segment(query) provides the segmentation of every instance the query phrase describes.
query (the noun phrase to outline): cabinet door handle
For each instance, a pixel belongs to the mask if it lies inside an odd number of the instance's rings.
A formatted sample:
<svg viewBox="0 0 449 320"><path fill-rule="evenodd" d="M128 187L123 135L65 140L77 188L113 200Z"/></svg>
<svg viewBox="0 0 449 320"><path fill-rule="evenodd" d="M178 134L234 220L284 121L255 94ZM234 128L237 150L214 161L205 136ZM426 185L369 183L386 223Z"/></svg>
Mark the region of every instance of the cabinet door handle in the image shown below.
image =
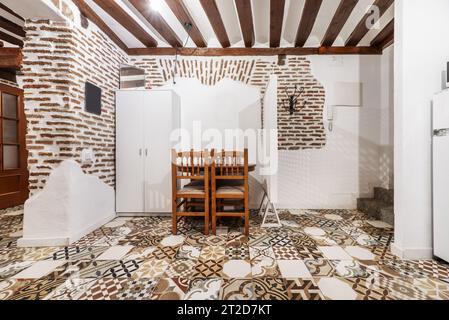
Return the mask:
<svg viewBox="0 0 449 320"><path fill-rule="evenodd" d="M142 149L139 149L139 156L142 156Z"/></svg>
<svg viewBox="0 0 449 320"><path fill-rule="evenodd" d="M148 149L145 149L145 155L148 156Z"/></svg>

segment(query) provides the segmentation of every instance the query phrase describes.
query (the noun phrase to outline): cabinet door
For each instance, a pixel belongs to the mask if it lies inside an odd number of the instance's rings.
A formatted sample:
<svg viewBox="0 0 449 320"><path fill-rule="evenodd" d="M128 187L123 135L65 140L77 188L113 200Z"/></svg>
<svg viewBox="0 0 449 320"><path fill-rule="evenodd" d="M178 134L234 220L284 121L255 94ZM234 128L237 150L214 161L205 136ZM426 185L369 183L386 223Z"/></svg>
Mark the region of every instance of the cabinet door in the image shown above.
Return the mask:
<svg viewBox="0 0 449 320"><path fill-rule="evenodd" d="M143 148L144 144L143 117L143 93L139 91L118 91L116 97L117 102L116 105L116 211L122 213L139 213L144 212L144 152Z"/></svg>
<svg viewBox="0 0 449 320"><path fill-rule="evenodd" d="M171 145L170 138L173 128L172 101L172 93L168 91L156 91L148 93L144 103L145 123L145 174L146 178L145 189L145 211L151 213L162 213L171 212Z"/></svg>

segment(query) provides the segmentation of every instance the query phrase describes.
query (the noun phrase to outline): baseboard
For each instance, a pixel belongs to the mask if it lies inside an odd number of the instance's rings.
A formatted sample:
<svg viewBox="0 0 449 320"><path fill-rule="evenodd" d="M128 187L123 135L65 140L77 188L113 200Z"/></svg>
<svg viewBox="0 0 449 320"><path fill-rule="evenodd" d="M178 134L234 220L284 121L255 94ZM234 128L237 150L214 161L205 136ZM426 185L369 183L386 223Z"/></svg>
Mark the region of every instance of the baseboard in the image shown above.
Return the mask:
<svg viewBox="0 0 449 320"><path fill-rule="evenodd" d="M110 221L116 218L116 213L100 219L91 225L85 228L81 231L69 237L49 238L24 238L18 239L17 246L20 247L47 247L68 246L95 230L99 228Z"/></svg>
<svg viewBox="0 0 449 320"><path fill-rule="evenodd" d="M131 218L146 217L170 217L173 215L170 213L126 213L120 212L122 213L117 213L117 217Z"/></svg>
<svg viewBox="0 0 449 320"><path fill-rule="evenodd" d="M433 257L433 248L401 248L394 243L391 244L391 249L392 253L401 259L410 260L423 260L432 259Z"/></svg>
<svg viewBox="0 0 449 320"><path fill-rule="evenodd" d="M69 238L20 238L17 242L17 246L20 247L54 247L67 246L71 243L69 242Z"/></svg>

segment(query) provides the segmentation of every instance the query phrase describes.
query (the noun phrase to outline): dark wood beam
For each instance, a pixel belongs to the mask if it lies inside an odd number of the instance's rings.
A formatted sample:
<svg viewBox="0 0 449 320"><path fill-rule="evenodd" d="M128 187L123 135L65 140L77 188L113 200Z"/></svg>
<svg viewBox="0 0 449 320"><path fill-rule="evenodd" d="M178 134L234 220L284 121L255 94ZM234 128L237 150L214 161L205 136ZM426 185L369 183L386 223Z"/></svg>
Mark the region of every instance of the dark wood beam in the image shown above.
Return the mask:
<svg viewBox="0 0 449 320"><path fill-rule="evenodd" d="M181 41L176 34L164 19L159 13L151 9L150 2L156 0L128 0L153 27L172 47L182 47L183 45Z"/></svg>
<svg viewBox="0 0 449 320"><path fill-rule="evenodd" d="M223 48L230 47L230 42L220 13L215 0L199 0L208 18L217 37Z"/></svg>
<svg viewBox="0 0 449 320"><path fill-rule="evenodd" d="M318 15L320 9L322 4L322 0L306 0L305 3L297 33L295 43L295 47L303 47L310 35Z"/></svg>
<svg viewBox="0 0 449 320"><path fill-rule="evenodd" d="M25 19L19 15L9 8L4 5L5 4L0 3L0 9L2 9L10 14L23 21L25 21Z"/></svg>
<svg viewBox="0 0 449 320"><path fill-rule="evenodd" d="M332 46L348 19L358 2L358 0L342 0L339 5L335 14L327 30L322 42L322 46Z"/></svg>
<svg viewBox="0 0 449 320"><path fill-rule="evenodd" d="M0 17L0 27L8 31L17 35L17 36L24 37L26 36L26 32L25 32L23 27L1 16Z"/></svg>
<svg viewBox="0 0 449 320"><path fill-rule="evenodd" d="M20 70L23 62L23 57L22 50L18 48L0 48L0 69Z"/></svg>
<svg viewBox="0 0 449 320"><path fill-rule="evenodd" d="M3 79L12 82L17 83L16 71L15 70L5 69L0 69L0 79Z"/></svg>
<svg viewBox="0 0 449 320"><path fill-rule="evenodd" d="M243 37L245 45L245 47L250 48L254 45L255 39L255 34L254 29L252 9L251 4L251 0L235 0L235 4L237 9L238 16Z"/></svg>
<svg viewBox="0 0 449 320"><path fill-rule="evenodd" d="M20 47L23 47L24 44L22 40L8 34L4 32L0 31L0 40L2 40L11 44L16 45Z"/></svg>
<svg viewBox="0 0 449 320"><path fill-rule="evenodd" d="M285 0L270 0L270 47L275 48L280 46L281 36L282 32L283 22L285 6Z"/></svg>
<svg viewBox="0 0 449 320"><path fill-rule="evenodd" d="M188 10L185 6L182 0L166 0L167 4L170 8L179 21L184 27L189 34L195 44L199 47L207 47L207 44L202 35L199 29L195 23ZM191 29L186 28L186 24L191 24Z"/></svg>
<svg viewBox="0 0 449 320"><path fill-rule="evenodd" d="M337 46L327 47L323 46L319 48L319 54L322 55L378 55L382 54L382 50L376 47L351 47Z"/></svg>
<svg viewBox="0 0 449 320"><path fill-rule="evenodd" d="M129 50L129 54L133 56L146 55L174 55L176 54L186 56L265 56L288 55L361 55L378 55L382 53L382 50L376 47L331 47L309 48L294 47L292 48L182 48L178 49L174 48L162 48L135 48Z"/></svg>
<svg viewBox="0 0 449 320"><path fill-rule="evenodd" d="M100 7L125 28L147 47L156 47L157 43L155 39L149 34L130 16L124 11L116 1L104 0L92 0Z"/></svg>
<svg viewBox="0 0 449 320"><path fill-rule="evenodd" d="M387 47L393 43L394 39L394 19L391 20L385 27L384 29L380 31L378 35L371 41L371 46L383 49Z"/></svg>
<svg viewBox="0 0 449 320"><path fill-rule="evenodd" d="M379 10L379 18L383 16L388 9L394 2L394 0L376 0L374 3L358 24L346 42L346 46L357 46L370 29L367 25L369 23L374 25L378 20L375 15L376 11Z"/></svg>
<svg viewBox="0 0 449 320"><path fill-rule="evenodd" d="M79 10L81 14L85 16L86 18L90 20L101 30L118 46L127 53L128 48L125 43L121 40L97 14L86 4L84 0L72 0Z"/></svg>

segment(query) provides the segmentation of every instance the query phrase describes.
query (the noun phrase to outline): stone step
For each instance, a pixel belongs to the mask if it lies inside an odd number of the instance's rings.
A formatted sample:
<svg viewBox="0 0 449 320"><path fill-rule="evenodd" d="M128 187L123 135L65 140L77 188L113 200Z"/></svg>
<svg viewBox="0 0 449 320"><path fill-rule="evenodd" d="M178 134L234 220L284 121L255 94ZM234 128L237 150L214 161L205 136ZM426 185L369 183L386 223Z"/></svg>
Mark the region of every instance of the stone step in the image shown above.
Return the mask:
<svg viewBox="0 0 449 320"><path fill-rule="evenodd" d="M370 217L370 219L378 220L380 219L381 209L386 207L386 205L381 201L376 199L366 198L359 198L361 199L357 199L357 209L361 212L365 213L366 214Z"/></svg>
<svg viewBox="0 0 449 320"><path fill-rule="evenodd" d="M394 190L392 189L387 189L379 187L375 187L377 188L374 188L374 199L379 200L385 204L390 205L388 206L393 206L394 202Z"/></svg>
<svg viewBox="0 0 449 320"><path fill-rule="evenodd" d="M382 208L381 211L380 216L380 220L393 226L394 226L394 207L392 206L390 207Z"/></svg>

